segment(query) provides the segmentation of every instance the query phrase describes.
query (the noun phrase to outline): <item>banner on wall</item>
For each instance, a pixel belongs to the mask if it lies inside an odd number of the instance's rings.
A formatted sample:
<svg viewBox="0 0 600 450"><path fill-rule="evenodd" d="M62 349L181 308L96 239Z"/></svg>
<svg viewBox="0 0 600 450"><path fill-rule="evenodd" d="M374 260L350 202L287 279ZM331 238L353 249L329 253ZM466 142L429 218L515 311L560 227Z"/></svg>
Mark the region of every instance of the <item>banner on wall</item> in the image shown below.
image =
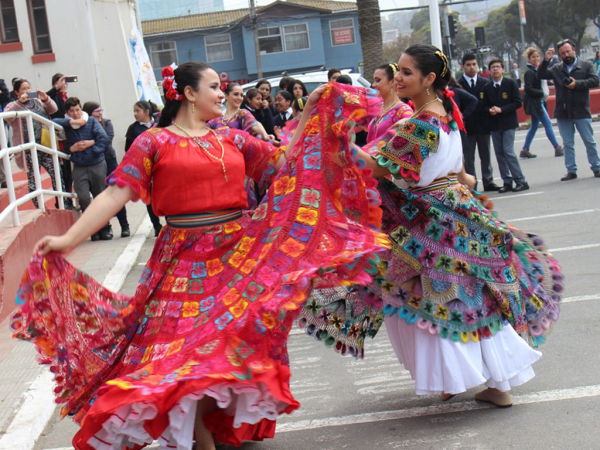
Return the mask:
<svg viewBox="0 0 600 450"><path fill-rule="evenodd" d="M160 109L164 106L151 63L138 28L135 25L132 33L133 37L129 39L131 52L131 59L134 78L138 92L138 97L142 100L153 101Z"/></svg>

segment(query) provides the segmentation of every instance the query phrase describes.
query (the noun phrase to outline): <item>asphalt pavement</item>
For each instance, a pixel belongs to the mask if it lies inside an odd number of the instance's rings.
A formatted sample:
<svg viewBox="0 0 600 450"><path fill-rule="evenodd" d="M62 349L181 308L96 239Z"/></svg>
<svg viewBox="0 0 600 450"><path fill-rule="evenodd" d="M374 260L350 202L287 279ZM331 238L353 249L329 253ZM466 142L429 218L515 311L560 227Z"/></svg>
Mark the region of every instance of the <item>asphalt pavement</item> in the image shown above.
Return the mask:
<svg viewBox="0 0 600 450"><path fill-rule="evenodd" d="M491 194L500 217L519 228L541 235L562 266L566 277L561 316L547 342L540 348L544 356L534 366L536 378L513 390L514 406L508 409L500 409L473 401L474 389L443 404L437 396L416 397L410 376L397 361L383 328L374 340L367 342L364 361L340 356L298 330L293 330L289 343L292 372L292 391L302 405L300 410L280 419L276 439L260 443L246 443L244 450L365 449L471 449L484 450L507 449L600 449L600 246L600 179L592 177L581 140L576 136L579 179L567 182L558 181L566 172L562 158L555 158L553 149L540 128L530 150L539 157L520 161L531 190L519 193ZM37 450L67 450L77 427L68 419L60 421L55 417L38 443ZM148 239L122 290L132 294L144 264L150 254L153 239ZM522 147L526 132L518 130L515 145L518 151ZM593 123L594 129L600 132L600 123ZM495 164L496 183L501 184Z"/></svg>

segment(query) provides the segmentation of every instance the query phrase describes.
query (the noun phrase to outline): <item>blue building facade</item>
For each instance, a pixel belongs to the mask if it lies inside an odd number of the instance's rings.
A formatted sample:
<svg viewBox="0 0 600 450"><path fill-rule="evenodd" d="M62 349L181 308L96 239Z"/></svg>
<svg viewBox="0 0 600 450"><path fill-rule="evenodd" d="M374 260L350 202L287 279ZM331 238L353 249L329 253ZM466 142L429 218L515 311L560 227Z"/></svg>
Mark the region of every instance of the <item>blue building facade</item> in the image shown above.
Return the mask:
<svg viewBox="0 0 600 450"><path fill-rule="evenodd" d="M280 75L283 70L292 73L334 67L358 71L362 56L356 7L356 3L312 0L290 0L275 2L258 10L258 31L262 70L265 77ZM244 82L258 78L254 36L248 16L247 9L186 17L186 21L178 19L143 21L144 41L151 58L156 75L159 80L161 68L173 62L202 61L208 62L219 73L226 72L231 80Z"/></svg>

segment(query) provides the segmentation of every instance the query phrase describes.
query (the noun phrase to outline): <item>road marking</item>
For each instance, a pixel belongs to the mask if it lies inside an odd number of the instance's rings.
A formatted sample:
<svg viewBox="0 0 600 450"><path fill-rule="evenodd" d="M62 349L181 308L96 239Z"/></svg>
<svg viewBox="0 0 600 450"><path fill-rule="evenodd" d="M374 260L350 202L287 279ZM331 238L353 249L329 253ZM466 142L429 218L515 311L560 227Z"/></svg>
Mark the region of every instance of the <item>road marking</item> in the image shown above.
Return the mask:
<svg viewBox="0 0 600 450"><path fill-rule="evenodd" d="M417 407L399 410L360 414L320 419L305 420L278 424L276 433L282 433L317 429L331 427L370 423L418 417L496 408L494 406L477 402L473 400L425 407ZM566 389L543 391L526 395L513 396L513 406L522 405L600 396L600 385L592 385Z"/></svg>
<svg viewBox="0 0 600 450"><path fill-rule="evenodd" d="M490 200L494 201L521 197L537 195L543 194L545 192L529 192L531 193L518 194L505 196L501 194L500 195L502 196L498 197L490 197Z"/></svg>
<svg viewBox="0 0 600 450"><path fill-rule="evenodd" d="M564 299L559 303L570 303L584 301L596 300L600 300L600 294L595 294L597 295L588 295L569 297Z"/></svg>
<svg viewBox="0 0 600 450"><path fill-rule="evenodd" d="M423 407L416 407L398 410L358 414L320 419L311 419L277 424L277 434L283 433L350 425L371 423L402 419L489 409L494 409L496 406L469 400L468 401L447 403ZM513 406L532 404L568 400L600 396L600 385L591 385L572 388L543 391L513 397ZM46 450L75 450L71 447L60 447ZM158 444L153 444L145 448L150 449L158 449Z"/></svg>
<svg viewBox="0 0 600 450"><path fill-rule="evenodd" d="M553 249L550 250L551 253L554 253L567 251L578 250L594 248L600 247L600 243L595 243L597 244L589 244L576 246L572 246Z"/></svg>
<svg viewBox="0 0 600 450"><path fill-rule="evenodd" d="M520 218L510 219L506 219L507 222L511 224L515 222L544 219L551 218L568 216L573 215L586 214L590 213L599 212L599 209L589 209L585 210L560 213L550 214L537 216L533 216Z"/></svg>
<svg viewBox="0 0 600 450"><path fill-rule="evenodd" d="M542 137L544 138L534 138L533 141L547 140L547 137ZM527 139L521 139L523 140L518 139L520 140L515 140L514 143L526 142L524 141Z"/></svg>
<svg viewBox="0 0 600 450"><path fill-rule="evenodd" d="M21 400L23 404L18 408L17 413L4 435L0 436L0 450L29 450L33 449L39 437L51 419L57 406L54 400L53 390L55 386L53 374L44 368L42 373L34 380L30 388L24 392ZM126 277L136 261L148 234L152 228L150 220L147 215L122 253L118 258L113 267L106 276L102 284L109 289L117 292L122 286Z"/></svg>

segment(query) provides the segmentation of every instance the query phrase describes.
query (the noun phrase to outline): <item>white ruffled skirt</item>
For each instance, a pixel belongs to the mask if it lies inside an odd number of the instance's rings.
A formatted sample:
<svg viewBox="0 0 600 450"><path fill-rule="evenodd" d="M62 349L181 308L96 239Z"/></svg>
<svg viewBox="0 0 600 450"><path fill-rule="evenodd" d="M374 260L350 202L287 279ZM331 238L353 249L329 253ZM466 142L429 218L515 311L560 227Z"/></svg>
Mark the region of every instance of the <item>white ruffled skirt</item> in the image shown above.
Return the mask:
<svg viewBox="0 0 600 450"><path fill-rule="evenodd" d="M385 323L388 335L398 359L410 373L415 383L416 395L426 395L442 393L457 394L482 384L503 391L507 391L528 381L535 376L532 365L541 357L541 353L533 349L507 324L492 337L483 339L478 342L458 342L432 334L393 316L385 316Z"/></svg>

